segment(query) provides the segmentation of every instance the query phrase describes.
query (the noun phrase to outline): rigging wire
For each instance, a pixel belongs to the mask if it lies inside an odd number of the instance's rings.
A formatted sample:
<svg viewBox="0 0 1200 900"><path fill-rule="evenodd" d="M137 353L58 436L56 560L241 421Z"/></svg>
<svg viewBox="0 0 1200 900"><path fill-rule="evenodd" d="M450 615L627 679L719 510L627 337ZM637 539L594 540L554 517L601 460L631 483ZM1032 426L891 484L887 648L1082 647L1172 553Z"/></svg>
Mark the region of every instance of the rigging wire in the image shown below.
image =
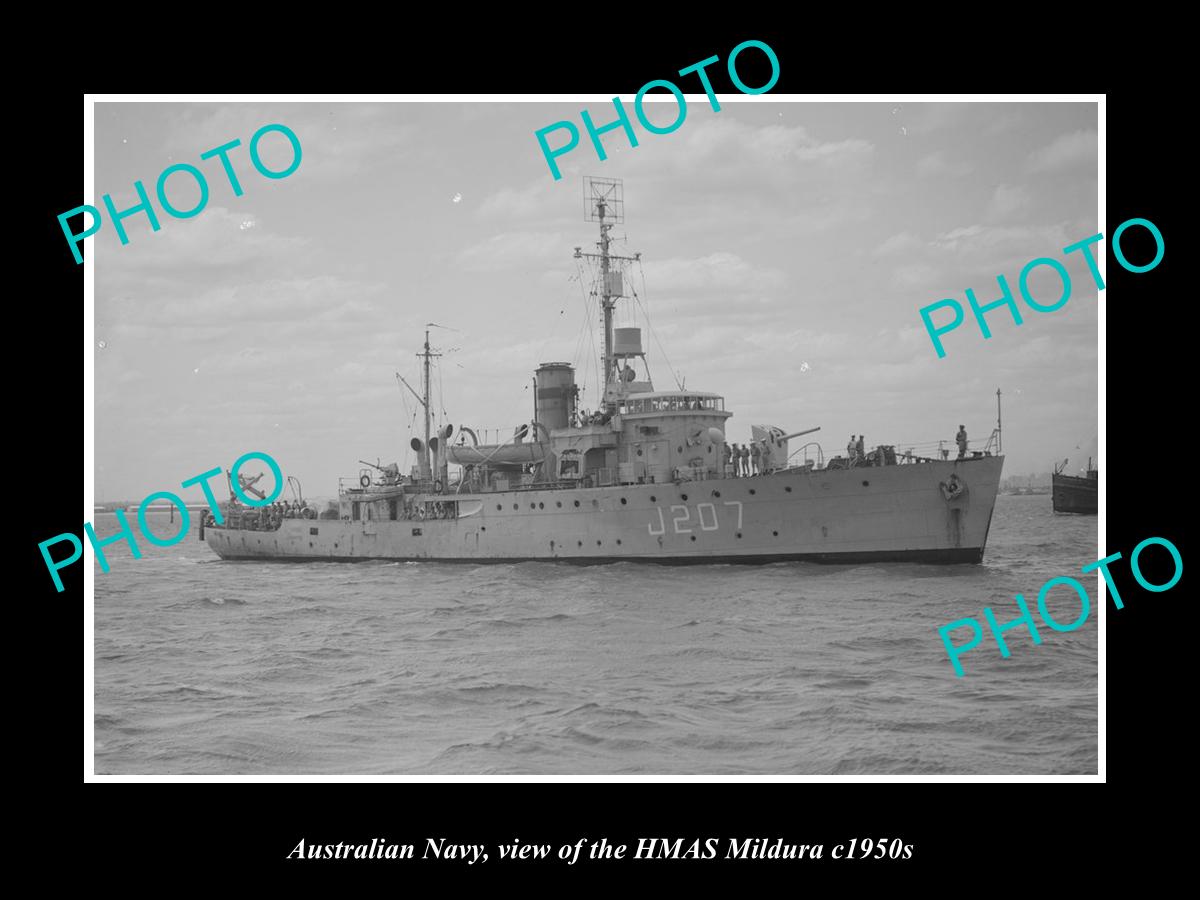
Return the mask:
<svg viewBox="0 0 1200 900"><path fill-rule="evenodd" d="M640 297L637 292L635 287L631 284L630 289L633 294L633 298L638 308L642 309L643 313L646 313L645 307L642 305ZM648 380L652 383L653 379L649 362L643 353L642 361L645 368ZM653 335L653 331L649 326L649 321L648 314L646 314L646 322L647 326L646 331ZM669 360L667 362L669 369L670 367Z"/></svg>
<svg viewBox="0 0 1200 900"><path fill-rule="evenodd" d="M587 293L583 286L584 274L576 259L576 280L579 284L583 303L583 310L584 314L574 344L574 355L571 362L578 368L582 357L591 311L591 304Z"/></svg>
<svg viewBox="0 0 1200 900"><path fill-rule="evenodd" d="M592 352L591 357L592 371L597 394L594 405L598 408L602 404L604 397L604 392L607 386L603 383L599 373L598 350L596 346L595 331L589 328L589 335ZM602 324L603 316L602 303L597 293L593 290L594 309ZM593 285L598 284L599 274L594 275ZM596 265L593 263L593 270Z"/></svg>
<svg viewBox="0 0 1200 900"><path fill-rule="evenodd" d="M447 415L444 405L443 369L443 367L439 360L436 364L438 377L438 397L443 423Z"/></svg>
<svg viewBox="0 0 1200 900"><path fill-rule="evenodd" d="M592 351L591 358L591 372L599 385L599 377L594 330L589 327L593 310L599 315L599 303L595 302L596 296L594 291L590 293L583 287L583 272L579 268L577 260L577 268L581 293L584 300L584 315L581 327L580 337L575 354L576 361L582 356L585 348L585 341L590 341ZM587 258L586 262L589 268L589 282L595 286L598 277L594 274L595 262ZM588 368L585 364L580 367L584 376L584 383L581 387L580 396L581 401L586 397L587 385L586 379Z"/></svg>
<svg viewBox="0 0 1200 900"><path fill-rule="evenodd" d="M405 418L409 418L409 405L408 405L403 384L400 381L399 374L397 371L397 386L400 391ZM402 472L407 466L408 444L401 442L402 450L402 456L401 458Z"/></svg>
<svg viewBox="0 0 1200 900"><path fill-rule="evenodd" d="M397 373L397 384L401 391L402 403L409 421L408 429L411 437L415 427L415 420L420 411L420 407L416 405L410 406L407 401L407 395L405 386L399 381L399 373ZM409 464L409 455L411 448L408 442L402 442L402 453L401 462L402 470L408 468Z"/></svg>
<svg viewBox="0 0 1200 900"><path fill-rule="evenodd" d="M634 288L634 297L646 318L647 326L666 362L678 389L683 390L682 384L674 367L670 362L659 338L657 331L653 328L647 306L643 304L640 297ZM643 283L643 294L646 290L644 268L639 258L638 267Z"/></svg>

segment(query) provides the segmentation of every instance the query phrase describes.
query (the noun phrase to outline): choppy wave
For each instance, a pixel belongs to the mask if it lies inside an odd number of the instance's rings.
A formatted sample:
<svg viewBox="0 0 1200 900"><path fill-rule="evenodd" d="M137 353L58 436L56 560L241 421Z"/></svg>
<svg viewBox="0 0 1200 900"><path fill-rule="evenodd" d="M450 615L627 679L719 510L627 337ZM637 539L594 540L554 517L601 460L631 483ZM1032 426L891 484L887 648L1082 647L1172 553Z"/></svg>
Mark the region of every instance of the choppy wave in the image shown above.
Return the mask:
<svg viewBox="0 0 1200 900"><path fill-rule="evenodd" d="M1007 661L988 642L963 657L967 678L954 677L936 628L1004 601L1097 558L1095 518L1053 516L1047 496L999 497L985 563L979 566L774 564L766 566L660 567L628 563L581 567L534 563L469 567L421 563L255 565L219 561L194 541L148 551L141 561L109 553L112 571L96 574L95 724L97 773L197 774L314 773L401 774L622 773L705 774L1090 773L1097 766L1096 617L1075 633L1048 633L1037 647L1014 631Z"/></svg>

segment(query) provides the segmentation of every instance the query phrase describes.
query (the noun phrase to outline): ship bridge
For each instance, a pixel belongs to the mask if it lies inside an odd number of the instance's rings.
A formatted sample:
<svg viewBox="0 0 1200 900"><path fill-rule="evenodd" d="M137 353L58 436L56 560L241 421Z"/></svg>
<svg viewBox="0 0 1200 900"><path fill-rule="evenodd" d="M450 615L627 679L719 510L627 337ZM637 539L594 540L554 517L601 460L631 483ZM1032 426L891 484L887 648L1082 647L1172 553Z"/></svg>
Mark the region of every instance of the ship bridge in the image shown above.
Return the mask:
<svg viewBox="0 0 1200 900"><path fill-rule="evenodd" d="M717 394L693 391L643 391L617 399L610 412L596 421L551 430L550 477L559 482L582 482L593 485L637 484L722 477L724 464L725 420L733 414L724 409L724 398Z"/></svg>
<svg viewBox="0 0 1200 900"><path fill-rule="evenodd" d="M645 392L624 398L619 402L617 412L622 415L641 415L654 413L711 412L724 413L724 418L733 414L724 411L724 398L715 394L699 392Z"/></svg>

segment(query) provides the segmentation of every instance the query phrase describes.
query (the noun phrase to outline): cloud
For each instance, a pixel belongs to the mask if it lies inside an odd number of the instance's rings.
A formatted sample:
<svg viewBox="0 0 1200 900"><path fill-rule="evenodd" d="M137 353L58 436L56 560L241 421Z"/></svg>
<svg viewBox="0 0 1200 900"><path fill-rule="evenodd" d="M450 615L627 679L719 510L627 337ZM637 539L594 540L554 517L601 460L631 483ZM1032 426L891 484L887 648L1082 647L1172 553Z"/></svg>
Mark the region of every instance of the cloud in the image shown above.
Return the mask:
<svg viewBox="0 0 1200 900"><path fill-rule="evenodd" d="M622 131L604 135L607 156L605 176L625 178L629 210L670 209L682 224L705 228L718 220L713 210L729 201L719 220L728 225L749 196L755 196L775 209L796 210L796 196L803 193L809 206L833 206L830 198L841 188L857 189L874 154L874 145L866 139L850 137L827 141L813 136L804 126L756 125L714 112L708 119L699 107L678 131L662 137L639 132L639 146L631 149ZM578 198L564 206L564 193L577 191L582 175L595 173L598 162L589 142L583 140L573 152L558 159L564 178L556 182L545 172L519 189L502 188L484 197L476 213L482 219L537 220L543 223L568 223L564 209L577 216ZM857 217L837 215L837 221L858 221ZM761 211L746 210L747 217Z"/></svg>
<svg viewBox="0 0 1200 900"><path fill-rule="evenodd" d="M98 317L107 321L131 323L144 326L269 324L276 328L291 319L320 323L335 320L343 322L350 318L366 321L375 309L369 298L383 289L381 285L351 282L330 275L310 278L277 279L249 285L221 287L197 293L183 292L175 296L137 297L118 295L98 304Z"/></svg>
<svg viewBox="0 0 1200 900"><path fill-rule="evenodd" d="M823 141L813 137L805 127L773 124L763 126L753 125L736 119L715 117L689 124L689 131L682 133L682 149L678 153L687 167L711 171L712 167L728 168L731 162L739 166L747 161L767 163L818 163L835 165L871 151L874 147L868 140L849 138L834 141Z"/></svg>
<svg viewBox="0 0 1200 900"><path fill-rule="evenodd" d="M904 105L902 112L898 118L900 124L906 127L909 135L927 135L945 129L962 126L964 118L975 114L975 108L983 104L957 103L913 103Z"/></svg>
<svg viewBox="0 0 1200 900"><path fill-rule="evenodd" d="M286 257L300 250L308 243L305 239L272 233L271 224L252 214L234 212L226 208L209 206L194 218L180 221L160 214L160 230L153 233L145 216L140 215L125 222L130 244L121 247L113 230L103 228L97 237L105 237L97 245L97 275L98 287L110 278L118 281L171 273L171 280L177 282L181 272L224 271L247 268ZM256 222L253 228L243 228L243 223L248 220Z"/></svg>
<svg viewBox="0 0 1200 900"><path fill-rule="evenodd" d="M463 267L472 271L485 272L543 266L563 259L564 239L559 233L518 231L504 234L499 234L479 243L468 246L458 252L455 259Z"/></svg>
<svg viewBox="0 0 1200 900"><path fill-rule="evenodd" d="M294 131L302 147L302 162L292 177L324 180L339 179L368 169L386 159L395 164L420 146L421 129L404 116L409 104L354 104L246 103L217 105L199 104L178 107L171 115L164 150L178 160L190 161L200 166L215 166L214 173L221 171L216 159L200 163L200 153L237 139L242 143L228 154L245 188L250 179L260 179L249 156L249 142L257 130L268 124L282 124ZM280 134L267 134L259 147L264 163L269 167L283 167L291 158L286 139ZM268 153L283 152L279 160L268 159Z"/></svg>
<svg viewBox="0 0 1200 900"><path fill-rule="evenodd" d="M674 258L645 262L646 282L653 287L656 295L687 292L728 294L734 292L745 294L773 290L782 286L786 280L784 273L777 269L752 265L736 254L728 252L716 252L700 258Z"/></svg>
<svg viewBox="0 0 1200 900"><path fill-rule="evenodd" d="M923 178L946 177L956 178L965 176L973 171L973 166L965 161L951 162L947 161L945 152L939 150L924 157L917 162L915 169L918 176Z"/></svg>
<svg viewBox="0 0 1200 900"><path fill-rule="evenodd" d="M192 220L164 219L157 234L131 217L131 245L120 247L107 223L97 238L96 331L97 445L101 495L135 496L260 447L315 493L329 493L360 458L403 462L416 404L394 371L418 386L423 325L431 320L462 330L430 336L441 356L434 380L436 403L457 424L511 429L530 415L529 371L541 360L570 360L595 405L599 317L585 303L571 248L595 249L596 225L584 221L579 173L625 179L627 221L612 230L617 254L644 252L645 291L637 265L632 276L656 331L642 336L658 386L669 389L675 373L726 396L739 442L751 421L824 428L811 438L862 431L886 441L946 437L964 420L973 436L993 414L997 384L1014 407L1010 469L1077 431L1094 432L1096 293L1080 254L1065 260L1080 296L1052 315L1029 314L1020 328L991 313L995 339L984 342L970 316L947 340L948 358L938 359L917 310L974 288L982 301L995 300L1001 272L1016 291L1021 266L1095 232L1094 174L1073 169L1035 182L1025 167L1032 154L1066 132L1096 127L1089 109L1024 103L1000 141L987 130L998 122L996 104L892 110L864 104L732 104L715 114L701 98L676 134L653 136L639 128L636 148L617 130L603 136L610 159L599 163L587 137L565 158L563 180L551 178L531 132L558 118L578 118L579 104L368 104L118 105L116 117L97 116L97 184L102 189L148 183L170 161L197 161L199 152L239 136L244 145L232 157L247 193L234 201L217 163L210 177L211 207ZM268 183L250 167L246 145L255 128L275 120L297 130L306 158L293 177ZM1031 283L1036 295L1056 296L1052 270L1038 269ZM642 308L620 305L618 324L642 324ZM1060 385L1036 403L1029 392L1036 383ZM168 188L188 200L183 175Z"/></svg>
<svg viewBox="0 0 1200 900"><path fill-rule="evenodd" d="M955 252L972 253L994 250L998 248L1029 247L1034 250L1033 257L1045 255L1048 249L1057 249L1070 242L1066 228L1062 223L1050 226L998 226L975 224L939 233L930 246L936 248Z"/></svg>
<svg viewBox="0 0 1200 900"><path fill-rule="evenodd" d="M507 219L519 218L526 219L543 218L550 209L554 208L555 213L562 213L559 207L559 196L553 190L555 183L547 178L541 178L520 188L503 188L487 196L479 205L475 213L477 218L488 219L500 218Z"/></svg>
<svg viewBox="0 0 1200 900"><path fill-rule="evenodd" d="M1024 187L1000 184L995 189L989 202L986 214L989 219L995 220L1008 218L1025 209L1032 203L1031 195Z"/></svg>
<svg viewBox="0 0 1200 900"><path fill-rule="evenodd" d="M1096 132L1091 130L1079 130L1060 136L1047 146L1035 151L1029 155L1027 167L1030 172L1049 172L1078 167L1087 167L1094 172L1096 166L1098 145Z"/></svg>
<svg viewBox="0 0 1200 900"><path fill-rule="evenodd" d="M284 368L296 355L292 347L275 347L263 348L256 345L218 354L204 359L199 365L200 370L209 374L232 375L258 374L268 370L278 371Z"/></svg>
<svg viewBox="0 0 1200 900"><path fill-rule="evenodd" d="M899 286L905 288L923 287L934 283L940 273L938 269L926 263L914 263L898 267L893 274L894 282Z"/></svg>
<svg viewBox="0 0 1200 900"><path fill-rule="evenodd" d="M904 231L891 236L881 243L872 253L876 256L883 256L902 253L918 249L924 246L924 242L912 232Z"/></svg>

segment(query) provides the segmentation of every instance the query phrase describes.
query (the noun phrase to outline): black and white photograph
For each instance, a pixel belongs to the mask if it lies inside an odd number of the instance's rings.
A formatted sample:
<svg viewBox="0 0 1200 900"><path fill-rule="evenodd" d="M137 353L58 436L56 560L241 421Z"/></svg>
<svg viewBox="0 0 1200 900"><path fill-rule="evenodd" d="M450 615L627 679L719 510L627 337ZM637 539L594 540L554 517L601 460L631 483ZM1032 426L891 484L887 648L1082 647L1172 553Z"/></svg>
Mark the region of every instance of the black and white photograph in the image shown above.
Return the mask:
<svg viewBox="0 0 1200 900"><path fill-rule="evenodd" d="M1112 237L1102 215L1104 125L1097 99L826 99L702 90L694 75L635 98L250 97L204 100L95 96L88 208L63 222L64 254L82 257L88 285L90 531L75 565L94 594L89 694L93 776L435 778L457 776L942 778L1101 775L1100 607L1107 602L1095 561L1103 557L1101 302ZM48 586L71 553L67 540L44 548ZM1134 238L1134 224L1124 247L1132 265L1148 264Z"/></svg>

